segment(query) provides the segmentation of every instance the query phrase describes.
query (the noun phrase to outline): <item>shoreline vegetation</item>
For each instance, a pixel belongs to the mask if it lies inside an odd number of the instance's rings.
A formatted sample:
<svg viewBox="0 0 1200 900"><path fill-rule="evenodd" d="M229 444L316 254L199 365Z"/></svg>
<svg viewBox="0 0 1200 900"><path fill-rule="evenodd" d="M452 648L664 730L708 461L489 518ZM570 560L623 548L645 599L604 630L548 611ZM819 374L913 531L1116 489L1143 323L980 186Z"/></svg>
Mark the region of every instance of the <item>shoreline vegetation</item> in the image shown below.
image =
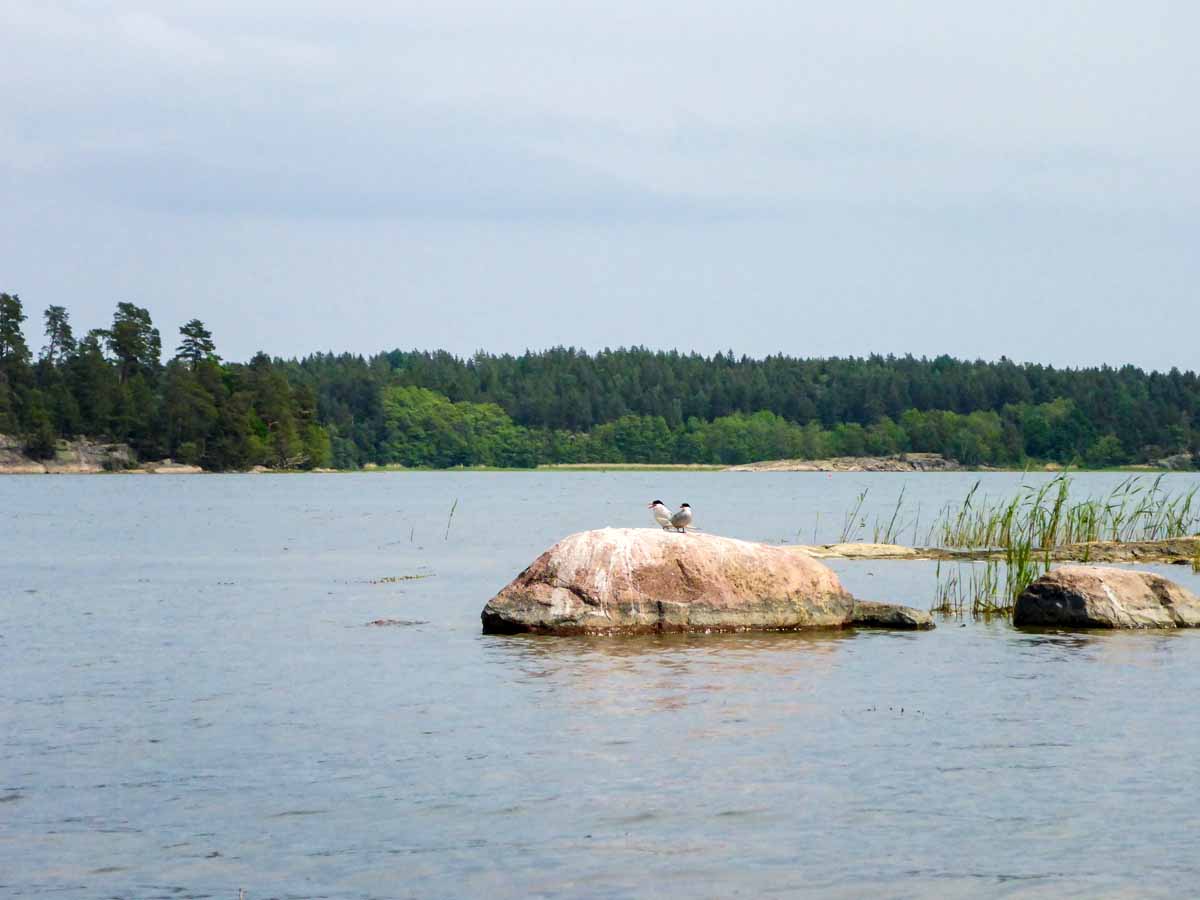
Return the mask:
<svg viewBox="0 0 1200 900"><path fill-rule="evenodd" d="M37 459L23 452L20 440L0 433L0 475L157 474L272 474L276 475L441 472L495 473L500 472L687 472L726 473L850 473L1043 472L1102 471L1137 473L1164 472L1163 466L1132 465L1090 469L1028 460L1024 466L965 466L933 454L901 454L889 457L840 457L823 460L768 460L744 464L592 462L574 463L546 463L526 467L479 465L461 465L444 467L367 464L358 468L335 468L330 466L281 468L259 465L244 469L209 470L201 466L171 459L138 460L128 445L83 440L57 440L50 456ZM1185 473L1189 469L1168 469Z"/></svg>
<svg viewBox="0 0 1200 900"><path fill-rule="evenodd" d="M110 322L77 337L67 308L51 305L41 314L45 343L36 355L25 327L29 317L18 294L0 293L0 434L7 435L8 465L63 471L74 443L128 447L129 458L101 468L138 469L162 460L210 471L363 469L369 466L415 469L658 466L744 467L754 471L895 471L861 461L935 456L964 469L1022 469L1037 465L1095 469L1131 466L1184 470L1200 468L1200 378L1194 372L1146 372L1131 366L1063 370L1035 364L901 357L805 359L780 355L757 359L726 352L707 356L634 347L590 353L571 348L459 357L443 351L394 350L370 356L324 353L289 360L256 353L247 363L222 361L211 333L199 318L181 325L173 356L146 308L118 302ZM92 468L76 459L75 470Z"/></svg>

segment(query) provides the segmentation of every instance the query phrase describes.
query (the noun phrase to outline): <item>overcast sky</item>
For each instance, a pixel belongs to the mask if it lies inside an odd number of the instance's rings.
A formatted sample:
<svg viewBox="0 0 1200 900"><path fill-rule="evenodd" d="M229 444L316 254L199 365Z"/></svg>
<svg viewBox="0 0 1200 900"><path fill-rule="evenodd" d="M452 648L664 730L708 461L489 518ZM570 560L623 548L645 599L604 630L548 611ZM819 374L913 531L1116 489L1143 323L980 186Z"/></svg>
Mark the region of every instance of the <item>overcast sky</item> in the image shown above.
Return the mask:
<svg viewBox="0 0 1200 900"><path fill-rule="evenodd" d="M165 2L6 0L0 4L0 290L20 293L30 315L30 344L41 347L40 312L48 303L68 306L78 332L107 323L117 300L149 307L170 348L183 320L203 318L225 358L418 347L511 352L562 344L594 349L619 345L819 356L906 352L1047 362L1200 369L1200 63L1200 4L1177 2L682 2L312 2L308 0L173 0Z"/></svg>

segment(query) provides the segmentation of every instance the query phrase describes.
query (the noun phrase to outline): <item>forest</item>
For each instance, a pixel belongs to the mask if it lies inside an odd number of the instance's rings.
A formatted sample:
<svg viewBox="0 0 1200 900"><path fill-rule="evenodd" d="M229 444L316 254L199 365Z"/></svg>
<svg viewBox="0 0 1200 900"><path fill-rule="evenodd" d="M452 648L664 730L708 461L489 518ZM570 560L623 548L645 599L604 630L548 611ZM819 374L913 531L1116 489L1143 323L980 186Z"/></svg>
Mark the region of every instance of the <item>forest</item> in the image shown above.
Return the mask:
<svg viewBox="0 0 1200 900"><path fill-rule="evenodd" d="M769 459L937 452L967 465L1018 466L1049 461L1095 468L1156 461L1167 456L1200 458L1200 381L1193 371L1146 372L1133 366L1084 368L904 356L822 359L704 355L632 347L591 353L571 348L461 358L442 351L393 351L370 356L322 353L298 359L273 359L261 352L245 363L224 362L205 323L195 318L178 327L177 345L164 363L163 340L147 309L118 302L110 326L75 337L67 309L51 305L42 314L43 348L35 355L26 336L28 318L18 294L0 294L0 433L18 437L29 455L47 459L59 441L84 436L129 444L141 459L171 458L219 472L261 465L279 469L356 468L366 465L530 467L550 463L740 463Z"/></svg>

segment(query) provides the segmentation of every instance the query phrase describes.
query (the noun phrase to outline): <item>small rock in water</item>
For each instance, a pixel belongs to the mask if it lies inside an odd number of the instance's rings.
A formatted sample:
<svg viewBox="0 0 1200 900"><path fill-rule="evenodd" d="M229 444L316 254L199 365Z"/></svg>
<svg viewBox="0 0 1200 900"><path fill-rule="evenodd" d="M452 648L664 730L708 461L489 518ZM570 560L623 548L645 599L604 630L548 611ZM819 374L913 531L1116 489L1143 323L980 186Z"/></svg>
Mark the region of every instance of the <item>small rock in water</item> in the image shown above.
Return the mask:
<svg viewBox="0 0 1200 900"><path fill-rule="evenodd" d="M365 623L369 626L412 626L428 624L426 620L410 620L381 618Z"/></svg>
<svg viewBox="0 0 1200 900"><path fill-rule="evenodd" d="M1200 597L1156 573L1109 567L1070 565L1052 570L1032 583L1016 600L1013 623L1019 626L1053 626L1069 628L1175 628L1200 626Z"/></svg>

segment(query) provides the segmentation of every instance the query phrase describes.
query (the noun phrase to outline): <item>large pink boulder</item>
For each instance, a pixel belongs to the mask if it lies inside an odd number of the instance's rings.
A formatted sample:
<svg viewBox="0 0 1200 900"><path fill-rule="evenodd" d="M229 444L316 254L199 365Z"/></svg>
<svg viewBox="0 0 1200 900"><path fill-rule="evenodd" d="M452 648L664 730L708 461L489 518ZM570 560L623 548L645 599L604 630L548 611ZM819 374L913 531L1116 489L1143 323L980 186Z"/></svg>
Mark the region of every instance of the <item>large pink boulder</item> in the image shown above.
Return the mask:
<svg viewBox="0 0 1200 900"><path fill-rule="evenodd" d="M855 624L913 628L933 627L928 613L881 604L857 604L829 567L792 549L697 533L682 534L654 529L605 529L572 534L548 550L489 601L481 614L485 633L640 633L678 631L783 630L842 627Z"/></svg>

